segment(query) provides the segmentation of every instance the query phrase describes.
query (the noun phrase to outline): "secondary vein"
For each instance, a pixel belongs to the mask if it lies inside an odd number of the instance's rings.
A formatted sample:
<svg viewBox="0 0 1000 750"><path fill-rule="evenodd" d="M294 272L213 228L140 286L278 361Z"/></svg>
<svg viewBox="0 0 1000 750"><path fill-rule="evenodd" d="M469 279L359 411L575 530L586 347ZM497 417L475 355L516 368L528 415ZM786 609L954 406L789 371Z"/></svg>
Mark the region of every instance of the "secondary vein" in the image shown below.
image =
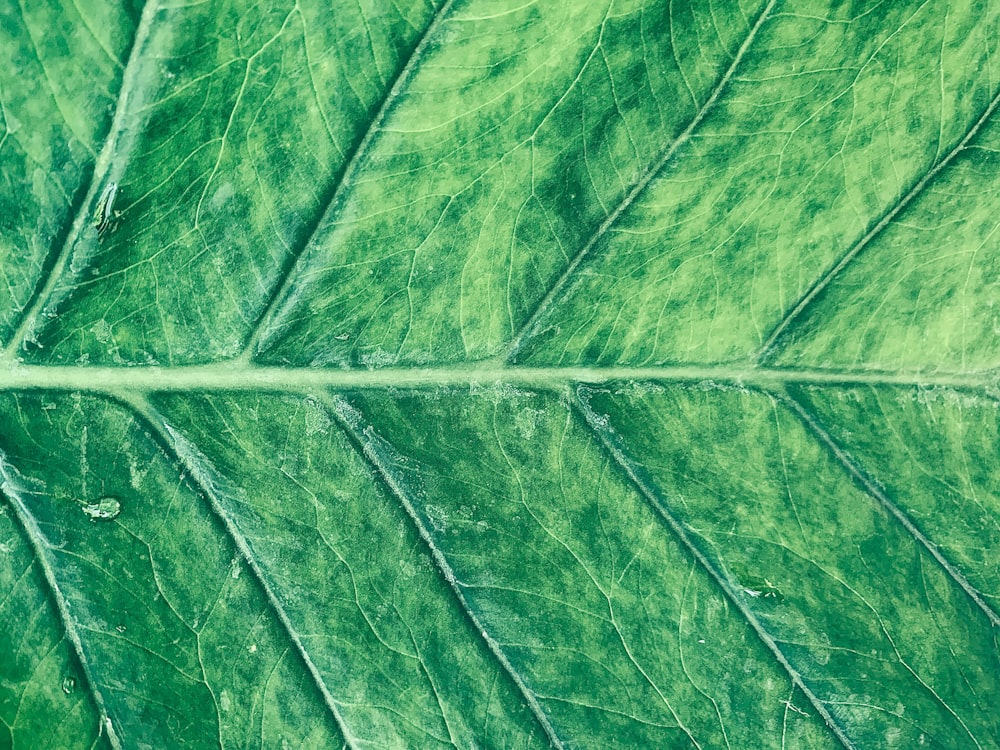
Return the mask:
<svg viewBox="0 0 1000 750"><path fill-rule="evenodd" d="M416 512L412 501L401 482L376 449L366 430L362 431L352 418L351 407L339 399L324 398L324 401L340 427L396 500L402 505L405 512L411 520L445 582L454 595L462 612L469 620L477 633L481 635L490 653L514 684L553 747L562 750L564 745L541 706L534 691L530 689L511 663L496 640L488 634L486 628L470 606L449 562L435 543L429 531Z"/></svg>
<svg viewBox="0 0 1000 750"><path fill-rule="evenodd" d="M159 9L157 0L149 0L144 6L133 38L128 60L123 71L122 82L111 126L106 136L83 200L77 207L60 247L46 259L42 267L42 279L23 308L21 317L13 333L0 354L0 359L14 359L24 342L32 336L39 317L43 310L57 301L56 295L65 272L72 260L79 236L89 221L89 215L81 209L92 205L101 183L108 173L112 155L124 128L124 122L130 91L137 86L139 61L143 47L150 34L154 19ZM64 290L69 286L64 284Z"/></svg>
<svg viewBox="0 0 1000 750"><path fill-rule="evenodd" d="M109 717L106 702L95 678L74 619L70 613L68 604L58 582L49 550L49 546L37 523L10 477L4 464L0 463L0 475L3 481L2 491L13 511L13 515L28 540L40 567L65 635L80 666L89 693L100 714L100 731L107 731L110 744L114 750L120 750L123 746Z"/></svg>
<svg viewBox="0 0 1000 750"><path fill-rule="evenodd" d="M526 341L534 332L541 319L550 307L561 298L568 284L580 266L597 244L644 191L683 145L687 142L714 106L750 48L760 29L768 18L777 0L770 0L751 28L729 66L719 79L708 98L685 128L631 187L615 208L611 211L589 239L577 252L556 281L527 318L525 322L515 334L504 358L507 362L515 361Z"/></svg>
<svg viewBox="0 0 1000 750"><path fill-rule="evenodd" d="M345 167L325 203L325 209L320 212L317 222L297 250L293 252L264 308L252 327L241 355L241 361L250 361L268 345L267 336L279 328L281 319L289 314L296 304L296 297L292 294L298 275L298 271L306 256L306 251L321 228L329 223L328 219L340 209L346 188L350 186L359 170L393 103L408 84L434 33L449 13L455 0L447 0L437 10L406 62L386 89L386 93L363 136L349 157Z"/></svg>
<svg viewBox="0 0 1000 750"><path fill-rule="evenodd" d="M324 680L305 647L299 634L256 559L245 537L219 500L208 472L200 456L195 455L170 429L156 410L145 400L133 397L124 402L141 420L154 437L186 470L213 513L219 520L246 563L264 594L266 600L292 643L335 721L347 747L356 748L356 740L353 736Z"/></svg>
<svg viewBox="0 0 1000 750"><path fill-rule="evenodd" d="M879 219L829 270L813 283L801 297L788 310L767 337L757 357L762 364L773 360L778 353L789 330L811 304L872 241L884 231L927 187L971 142L1000 105L1000 91L998 91L980 116L952 149L932 165L893 206L888 209Z"/></svg>
<svg viewBox="0 0 1000 750"><path fill-rule="evenodd" d="M674 516L660 496L658 490L642 478L633 461L617 443L600 416L577 394L571 398L572 405L580 414L610 458L626 476L629 481L663 521L699 566L712 580L747 623L788 676L793 685L801 691L835 737L846 750L854 750L855 746L834 718L824 703L810 688L782 651L777 643L753 611L749 609L723 575L691 539L686 526Z"/></svg>
<svg viewBox="0 0 1000 750"><path fill-rule="evenodd" d="M994 627L1000 627L1000 615L984 599L981 594L968 580L942 553L939 547L930 540L904 512L901 508L891 501L868 476L849 454L838 444L822 425L805 407L800 401L791 396L776 392L777 399L797 416L818 442L825 446L848 474L863 488L866 493L883 507L928 554L934 559L949 578L965 592L973 602L986 616Z"/></svg>

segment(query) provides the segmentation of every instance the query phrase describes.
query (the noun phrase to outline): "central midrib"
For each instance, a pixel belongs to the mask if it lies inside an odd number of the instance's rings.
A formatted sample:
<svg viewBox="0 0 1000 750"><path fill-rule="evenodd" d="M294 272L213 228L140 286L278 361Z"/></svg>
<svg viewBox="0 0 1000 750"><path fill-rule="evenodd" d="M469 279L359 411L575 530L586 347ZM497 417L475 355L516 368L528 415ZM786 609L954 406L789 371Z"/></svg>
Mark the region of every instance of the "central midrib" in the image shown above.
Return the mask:
<svg viewBox="0 0 1000 750"><path fill-rule="evenodd" d="M14 365L0 371L0 391L29 390L65 390L109 393L167 391L265 391L304 392L326 388L364 389L505 384L540 387L561 387L568 384L632 381L711 383L768 387L796 384L890 385L979 389L992 393L1000 389L1000 371L934 373L758 367L747 365L689 365L646 367L541 367L481 365L447 365L438 367L367 369L325 369L305 367L259 367L240 362L178 367L110 367Z"/></svg>

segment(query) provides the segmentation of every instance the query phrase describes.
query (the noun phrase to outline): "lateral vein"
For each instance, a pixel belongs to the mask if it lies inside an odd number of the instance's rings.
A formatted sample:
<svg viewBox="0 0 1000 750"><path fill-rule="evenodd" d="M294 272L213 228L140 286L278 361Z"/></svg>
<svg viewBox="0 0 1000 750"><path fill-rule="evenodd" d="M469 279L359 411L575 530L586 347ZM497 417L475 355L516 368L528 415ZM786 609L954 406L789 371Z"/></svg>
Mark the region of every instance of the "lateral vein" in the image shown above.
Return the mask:
<svg viewBox="0 0 1000 750"><path fill-rule="evenodd" d="M157 441L184 467L216 517L220 521L261 588L267 601L310 675L338 727L347 748L356 748L357 744L323 678L308 652L291 620L256 560L244 535L220 502L202 459L186 448L156 410L142 398L134 397L124 401L125 405L131 408Z"/></svg>
<svg viewBox="0 0 1000 750"><path fill-rule="evenodd" d="M833 438L813 415L794 397L780 393L772 394L793 413L813 435L815 439L829 450L841 466L861 487L865 492L885 509L906 531L938 564L948 577L966 593L976 606L983 612L994 627L1000 627L1000 616L989 603L985 601L981 594L955 566L943 555L938 546L934 544L900 508L888 498L853 459Z"/></svg>
<svg viewBox="0 0 1000 750"><path fill-rule="evenodd" d="M503 359L507 362L514 362L527 340L533 333L547 310L562 297L567 285L575 275L577 270L596 245L647 188L681 147L687 142L712 109L743 60L762 26L768 18L777 0L771 0L757 18L730 64L717 82L708 98L685 128L669 145L646 171L641 174L615 208L611 211L589 239L577 252L544 297L540 301L514 336L507 352Z"/></svg>
<svg viewBox="0 0 1000 750"><path fill-rule="evenodd" d="M854 750L855 746L823 702L805 683L802 677L781 650L778 644L751 609L747 607L724 576L691 539L686 527L667 507L656 488L643 479L633 461L615 441L602 420L577 393L570 398L571 405L579 412L603 449L616 466L625 474L629 481L657 514L699 566L713 581L733 607L737 610L790 679L793 685L801 691L835 737L846 750Z"/></svg>
<svg viewBox="0 0 1000 750"><path fill-rule="evenodd" d="M2 481L2 493L13 510L14 517L27 538L41 569L66 637L80 666L89 693L100 715L100 731L106 731L113 750L122 750L123 746L115 728L110 719L104 696L98 685L74 620L70 613L68 603L59 585L49 551L49 546L36 521L24 501L16 482L8 473L6 461L0 457L0 477Z"/></svg>
<svg viewBox="0 0 1000 750"><path fill-rule="evenodd" d="M44 309L58 301L57 294L65 272L70 265L81 233L89 222L89 216L82 208L92 204L97 195L101 181L107 176L112 155L124 128L125 113L129 100L129 94L136 85L138 62L143 46L148 38L159 7L157 0L148 0L143 8L122 77L122 82L111 126L106 136L83 200L77 207L61 246L43 262L43 277L22 310L22 314L12 335L0 353L0 359L14 360L23 344L34 335L38 319Z"/></svg>
<svg viewBox="0 0 1000 750"><path fill-rule="evenodd" d="M305 262L308 249L320 229L328 223L327 219L339 211L344 199L344 190L352 184L393 104L410 81L419 62L422 58L433 35L450 12L454 0L446 0L435 12L409 57L386 90L385 94L361 139L350 155L342 172L336 181L314 226L302 243L290 257L261 313L250 330L240 358L244 362L251 361L266 348L274 331L280 328L280 321L294 309L295 299L293 292L301 265Z"/></svg>
<svg viewBox="0 0 1000 750"><path fill-rule="evenodd" d="M812 284L802 296L787 311L766 339L759 352L758 359L763 364L773 360L782 349L782 345L789 330L812 303L866 247L892 223L926 188L971 142L1000 105L1000 91L998 91L980 116L953 148L929 168L894 205L885 212L881 217L831 268Z"/></svg>
<svg viewBox="0 0 1000 750"><path fill-rule="evenodd" d="M514 684L553 747L560 750L565 747L542 708L535 693L526 684L520 674L516 671L497 641L489 635L484 625L472 610L448 561L433 540L429 531L418 515L409 496L398 479L374 447L366 431L360 431L353 416L351 407L338 398L325 395L323 399L341 428L386 487L401 505L423 541L436 567L457 600L460 608L485 643L492 656Z"/></svg>

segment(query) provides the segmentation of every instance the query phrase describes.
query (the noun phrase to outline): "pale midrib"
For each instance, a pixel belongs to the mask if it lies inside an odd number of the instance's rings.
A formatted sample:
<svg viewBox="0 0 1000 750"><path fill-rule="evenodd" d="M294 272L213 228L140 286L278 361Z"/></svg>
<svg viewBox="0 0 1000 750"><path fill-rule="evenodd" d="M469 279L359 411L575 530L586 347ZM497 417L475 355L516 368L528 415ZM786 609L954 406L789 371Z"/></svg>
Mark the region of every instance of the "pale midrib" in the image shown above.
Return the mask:
<svg viewBox="0 0 1000 750"><path fill-rule="evenodd" d="M249 364L223 363L169 368L134 367L44 366L16 364L0 370L0 391L45 390L74 391L110 394L161 392L263 391L272 392L312 392L320 389L347 390L396 388L400 387L477 386L506 383L528 387L552 388L574 383L641 382L714 383L768 388L794 384L925 387L981 390L993 396L1000 388L1000 371L978 371L966 373L919 373L857 370L843 371L802 368L784 368L720 365L688 365L649 367L598 367L456 366L379 370L260 367Z"/></svg>

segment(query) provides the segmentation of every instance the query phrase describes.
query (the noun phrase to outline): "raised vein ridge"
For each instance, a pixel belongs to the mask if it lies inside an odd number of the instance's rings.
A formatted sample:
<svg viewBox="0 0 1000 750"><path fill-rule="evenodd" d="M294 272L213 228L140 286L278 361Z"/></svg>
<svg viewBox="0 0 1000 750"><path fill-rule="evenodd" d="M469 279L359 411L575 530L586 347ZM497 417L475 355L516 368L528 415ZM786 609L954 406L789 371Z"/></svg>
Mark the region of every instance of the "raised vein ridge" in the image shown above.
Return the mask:
<svg viewBox="0 0 1000 750"><path fill-rule="evenodd" d="M578 393L568 399L572 407L578 411L610 459L625 475L697 563L710 577L733 606L742 616L793 683L806 697L813 708L824 721L831 732L846 750L854 750L854 745L816 694L806 685L801 676L788 660L774 639L725 578L691 539L683 523L673 515L657 489L649 484L641 475L636 465L614 438L600 416L594 412L586 401Z"/></svg>
<svg viewBox="0 0 1000 750"><path fill-rule="evenodd" d="M56 609L66 637L81 668L88 691L100 715L100 731L106 731L113 750L122 750L123 746L110 719L103 693L99 688L65 597L59 585L49 551L49 547L36 521L21 496L21 491L15 478L11 476L5 459L0 455L0 478L2 482L0 490L12 508L14 517L28 540L44 576L51 599Z"/></svg>
<svg viewBox="0 0 1000 750"><path fill-rule="evenodd" d="M935 162L878 220L831 268L811 285L807 290L785 313L782 318L767 337L758 354L758 361L763 364L773 361L782 348L791 328L806 310L855 258L903 212L925 189L970 143L991 117L1000 103L999 89L980 116L953 148Z"/></svg>
<svg viewBox="0 0 1000 750"><path fill-rule="evenodd" d="M460 608L483 639L489 651L512 681L523 698L553 747L562 750L565 746L540 705L536 696L510 662L497 641L489 635L483 624L472 610L448 561L435 544L426 526L422 521L405 489L374 446L372 437L367 430L359 429L357 412L341 398L324 395L323 400L341 428L364 459L400 504L414 525L432 558L438 571L456 598Z"/></svg>
<svg viewBox="0 0 1000 750"><path fill-rule="evenodd" d="M142 50L149 36L159 7L156 0L148 0L144 6L129 51L111 125L95 163L89 184L82 194L82 200L74 203L74 210L67 229L58 236L62 238L62 244L54 248L43 262L40 279L23 309L21 316L11 337L0 353L0 359L14 359L22 345L33 336L39 316L47 306L58 301L56 293L60 282L73 257L73 252L81 233L87 225L90 217L83 209L92 205L101 183L109 173L113 154L124 128L124 122L130 93L139 86L137 81L139 62Z"/></svg>
<svg viewBox="0 0 1000 750"><path fill-rule="evenodd" d="M260 391L277 392L311 392L324 389L377 389L397 387L449 387L502 382L540 388L559 388L571 383L599 383L616 381L685 382L713 382L776 388L791 383L835 386L858 385L886 385L972 389L993 393L1000 392L1000 371L985 371L930 373L857 370L836 370L720 365L637 367L484 367L452 366L417 368L353 369L349 370L302 367L262 367L226 362L216 364L165 368L14 365L0 369L0 391L49 390L92 392L113 395L158 392Z"/></svg>
<svg viewBox="0 0 1000 750"><path fill-rule="evenodd" d="M647 170L641 174L619 203L598 227L588 240L573 257L560 276L528 317L526 321L515 334L504 358L505 362L514 362L529 337L533 335L542 317L563 295L568 284L580 266L596 245L645 190L673 157L679 148L684 145L712 109L745 57L760 29L766 21L775 5L777 0L770 0L754 23L730 64L715 85L709 96L685 129L666 148Z"/></svg>
<svg viewBox="0 0 1000 750"><path fill-rule="evenodd" d="M818 442L825 446L843 468L867 494L879 503L924 549L987 617L994 627L1000 627L1000 616L983 598L981 594L955 566L943 556L939 548L926 537L904 511L887 497L852 458L830 435L819 421L794 397L780 392L772 394L793 413L797 416Z"/></svg>
<svg viewBox="0 0 1000 750"><path fill-rule="evenodd" d="M170 427L159 413L143 398L133 397L124 402L142 421L153 437L185 469L214 514L221 522L264 593L267 601L321 694L325 704L336 722L347 747L356 748L357 744L316 666L313 662L299 635L256 560L245 537L221 504L217 496L211 467L206 466L207 462L186 440Z"/></svg>
<svg viewBox="0 0 1000 750"><path fill-rule="evenodd" d="M251 329L242 352L237 360L247 362L252 360L269 345L268 331L278 330L277 322L294 308L295 300L292 291L296 278L296 273L308 248L321 227L326 224L328 217L337 212L343 202L344 190L350 185L361 166L393 103L408 84L432 37L450 11L455 0L446 0L436 11L404 65L399 70L380 103L376 112L363 136L349 157L346 165L325 201L325 208L319 212L316 221L298 248L291 254L282 271L272 293L263 310Z"/></svg>

